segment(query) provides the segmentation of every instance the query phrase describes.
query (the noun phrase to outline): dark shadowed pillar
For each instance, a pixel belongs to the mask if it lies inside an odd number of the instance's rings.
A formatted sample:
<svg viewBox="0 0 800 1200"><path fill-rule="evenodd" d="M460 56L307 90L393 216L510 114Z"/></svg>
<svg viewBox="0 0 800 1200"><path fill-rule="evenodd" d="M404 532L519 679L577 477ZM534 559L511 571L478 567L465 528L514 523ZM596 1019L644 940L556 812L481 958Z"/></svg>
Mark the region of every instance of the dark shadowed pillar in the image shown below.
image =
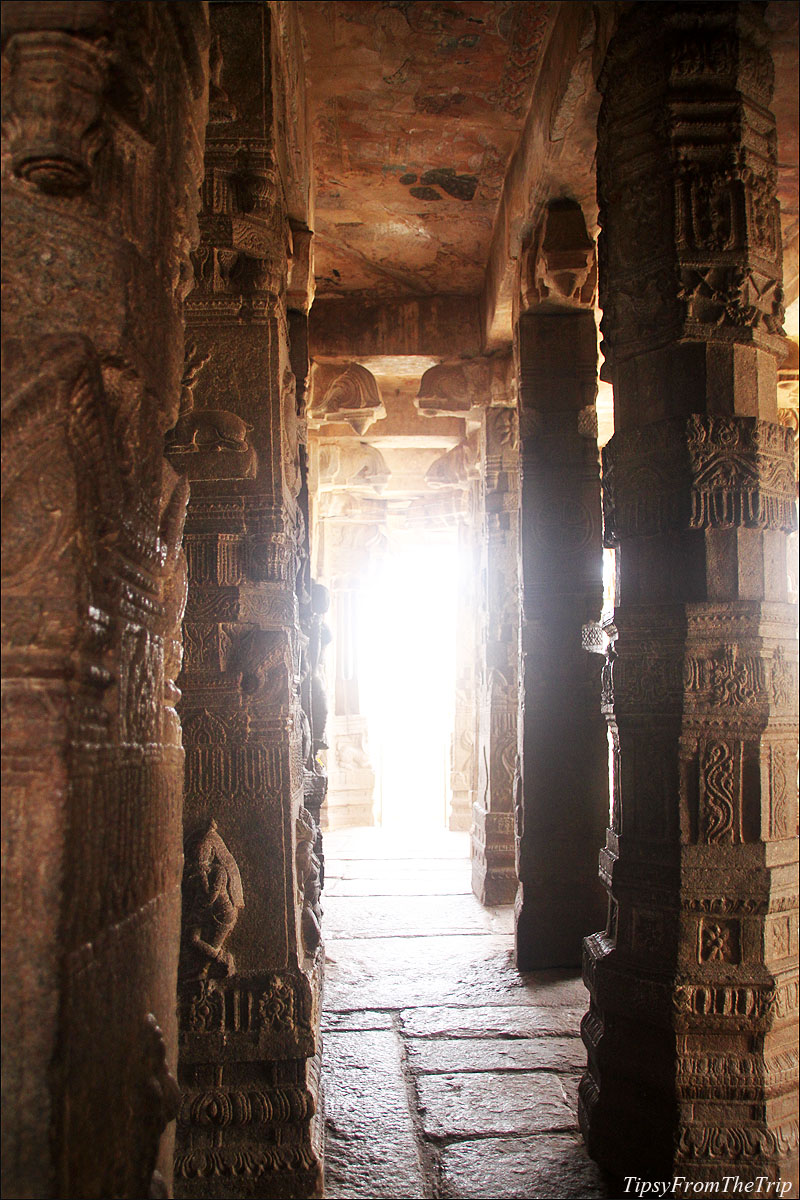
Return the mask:
<svg viewBox="0 0 800 1200"><path fill-rule="evenodd" d="M773 73L759 4L636 4L623 18L604 67L598 151L603 332L615 390L615 433L604 458L605 531L620 553L620 585L613 692L620 747L619 806L600 862L610 899L609 926L585 943L585 977L593 998L583 1028L590 1063L580 1093L581 1122L593 1156L616 1172L684 1176L694 1182L793 1178L797 1151L797 969L796 610L787 603L786 538L796 524L791 432L776 422L776 359L782 355L781 239L776 186L775 128L770 106Z"/></svg>
<svg viewBox="0 0 800 1200"><path fill-rule="evenodd" d="M185 570L181 541L187 488L163 457L164 433L177 419L183 352L182 303L190 282L207 105L208 14L205 4L89 3L13 3L3 6L3 769L3 1195L19 1197L140 1197L166 1194L171 1179L172 1137L162 1133L177 1113L175 996L181 901L183 752L175 705Z"/></svg>
<svg viewBox="0 0 800 1200"><path fill-rule="evenodd" d="M523 297L530 307L519 319L517 337L520 388L522 589L523 593L522 658L524 668L522 794L518 804L519 888L516 903L516 955L521 969L579 965L583 937L604 923L605 901L593 869L607 819L607 745L605 725L599 710L599 659L583 647L582 627L599 620L602 598L602 553L596 411L597 336L592 303L595 287L594 249L578 204L562 200L548 207L523 279Z"/></svg>

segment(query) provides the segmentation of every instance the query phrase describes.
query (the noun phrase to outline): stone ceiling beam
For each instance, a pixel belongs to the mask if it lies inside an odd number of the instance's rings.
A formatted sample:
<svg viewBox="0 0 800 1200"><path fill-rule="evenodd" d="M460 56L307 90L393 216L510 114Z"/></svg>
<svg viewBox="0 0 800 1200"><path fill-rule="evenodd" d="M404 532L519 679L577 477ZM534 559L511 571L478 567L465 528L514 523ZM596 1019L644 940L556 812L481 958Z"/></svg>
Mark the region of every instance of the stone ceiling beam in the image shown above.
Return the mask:
<svg viewBox="0 0 800 1200"><path fill-rule="evenodd" d="M417 299L365 304L362 297L326 299L318 298L311 309L309 321L310 350L314 357L337 357L362 359L369 356L424 356L435 358L473 357L481 353L481 338L478 297L436 295Z"/></svg>
<svg viewBox="0 0 800 1200"><path fill-rule="evenodd" d="M487 351L511 344L514 298L521 248L549 200L567 195L581 203L591 234L596 234L597 209L595 196L594 161L596 119L600 103L594 81L615 21L617 4L597 6L582 2L560 5L544 61L534 91L530 111L517 148L509 164L498 209L481 300L482 333Z"/></svg>

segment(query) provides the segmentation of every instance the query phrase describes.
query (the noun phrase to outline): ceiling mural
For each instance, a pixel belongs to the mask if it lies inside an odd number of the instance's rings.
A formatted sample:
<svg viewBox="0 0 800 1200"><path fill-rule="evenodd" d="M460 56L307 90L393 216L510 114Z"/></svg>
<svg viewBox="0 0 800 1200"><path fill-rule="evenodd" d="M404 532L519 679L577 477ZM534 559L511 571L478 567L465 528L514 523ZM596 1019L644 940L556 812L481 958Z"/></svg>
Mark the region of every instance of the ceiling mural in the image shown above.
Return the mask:
<svg viewBox="0 0 800 1200"><path fill-rule="evenodd" d="M300 5L305 35L316 176L316 265L318 294L370 292L373 296L476 293L480 290L506 168L524 122L556 5L547 2L377 3L364 0Z"/></svg>

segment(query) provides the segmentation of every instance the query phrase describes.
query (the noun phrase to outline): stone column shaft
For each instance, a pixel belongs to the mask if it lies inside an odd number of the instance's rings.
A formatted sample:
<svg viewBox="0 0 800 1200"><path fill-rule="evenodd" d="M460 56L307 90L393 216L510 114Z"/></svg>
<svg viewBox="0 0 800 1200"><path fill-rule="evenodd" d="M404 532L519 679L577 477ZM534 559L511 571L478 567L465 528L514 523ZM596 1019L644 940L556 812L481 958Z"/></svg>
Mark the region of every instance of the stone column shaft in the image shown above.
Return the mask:
<svg viewBox="0 0 800 1200"><path fill-rule="evenodd" d="M606 356L615 386L615 434L604 456L605 533L621 557L615 662L608 677L619 733L619 806L601 858L601 875L610 895L607 930L586 940L584 972L593 999L583 1027L590 1062L580 1090L581 1121L592 1153L612 1171L719 1184L718 1195L734 1194L723 1181L796 1180L797 1123L797 677L796 612L787 602L786 542L797 521L790 431L777 424L775 366L781 347L781 251L771 93L772 67L759 5L719 4L634 5L621 21L603 72L597 183L601 208L601 297Z"/></svg>
<svg viewBox="0 0 800 1200"><path fill-rule="evenodd" d="M187 758L184 822L183 928L179 982L181 1112L178 1124L175 1171L177 1196L266 1195L321 1195L318 1034L322 963L318 919L320 875L315 822L303 804L312 742L300 697L309 640L300 627L300 606L311 621L298 423L298 378L307 370L297 318L290 323L287 308L287 265L293 242L276 138L276 16L271 6L236 2L212 7L212 80L195 288L187 300L187 352L181 417L168 442L171 461L190 478L191 494L185 535L188 575L182 710Z"/></svg>
<svg viewBox="0 0 800 1200"><path fill-rule="evenodd" d="M518 325L522 478L522 566L523 600L522 651L524 678L522 802L519 817L519 890L516 903L516 954L522 969L578 965L583 937L602 923L606 904L593 870L607 818L607 745L605 725L598 708L599 682L598 658L582 646L582 628L599 617L602 603L602 552L596 418L596 330L593 311L544 309L523 314Z"/></svg>
<svg viewBox="0 0 800 1200"><path fill-rule="evenodd" d="M208 87L208 6L88 2L76 4L17 3L3 7L3 744L3 1195L22 1197L138 1197L166 1193L172 1174L172 1136L161 1134L177 1113L175 990L180 923L182 746L175 705L185 565L180 548L187 489L163 457L164 433L176 420L183 355L182 304L191 275Z"/></svg>
<svg viewBox="0 0 800 1200"><path fill-rule="evenodd" d="M476 793L477 772L476 753L476 724L477 586L479 571L476 561L476 539L473 525L469 513L459 521L458 532L459 566L458 608L456 616L456 689L454 726L451 749L451 801L448 827L456 832L470 830Z"/></svg>
<svg viewBox="0 0 800 1200"><path fill-rule="evenodd" d="M517 754L519 598L518 556L519 514L518 456L519 452L517 413L512 407L498 406L485 409L481 448L481 485L479 510L481 519L481 674L478 698L478 792L473 811L472 846L472 890L484 905L512 903L516 890L516 871L514 859L514 785Z"/></svg>

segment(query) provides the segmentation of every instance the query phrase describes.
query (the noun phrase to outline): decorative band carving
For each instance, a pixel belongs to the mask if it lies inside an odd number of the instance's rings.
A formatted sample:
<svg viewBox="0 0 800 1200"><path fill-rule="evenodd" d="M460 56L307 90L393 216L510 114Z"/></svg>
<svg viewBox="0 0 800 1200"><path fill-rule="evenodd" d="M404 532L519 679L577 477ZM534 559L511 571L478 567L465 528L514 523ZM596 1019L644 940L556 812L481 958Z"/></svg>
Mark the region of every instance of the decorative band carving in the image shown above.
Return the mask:
<svg viewBox="0 0 800 1200"><path fill-rule="evenodd" d="M235 1179L243 1177L257 1179L269 1172L307 1170L318 1170L320 1166L318 1158L310 1147L270 1147L260 1146L256 1148L244 1148L236 1150L193 1150L188 1153L177 1155L175 1161L175 1174L184 1179L206 1179L212 1177Z"/></svg>
<svg viewBox="0 0 800 1200"><path fill-rule="evenodd" d="M181 1119L189 1121L194 1125L218 1129L233 1125L286 1123L308 1119L314 1115L315 1107L312 1095L302 1086L271 1089L237 1089L214 1088L185 1094Z"/></svg>
<svg viewBox="0 0 800 1200"><path fill-rule="evenodd" d="M754 418L694 414L688 418L655 423L615 435L603 451L603 493L605 545L614 546L626 538L646 536L685 529L745 527L793 532L797 527L792 439L790 429Z"/></svg>

